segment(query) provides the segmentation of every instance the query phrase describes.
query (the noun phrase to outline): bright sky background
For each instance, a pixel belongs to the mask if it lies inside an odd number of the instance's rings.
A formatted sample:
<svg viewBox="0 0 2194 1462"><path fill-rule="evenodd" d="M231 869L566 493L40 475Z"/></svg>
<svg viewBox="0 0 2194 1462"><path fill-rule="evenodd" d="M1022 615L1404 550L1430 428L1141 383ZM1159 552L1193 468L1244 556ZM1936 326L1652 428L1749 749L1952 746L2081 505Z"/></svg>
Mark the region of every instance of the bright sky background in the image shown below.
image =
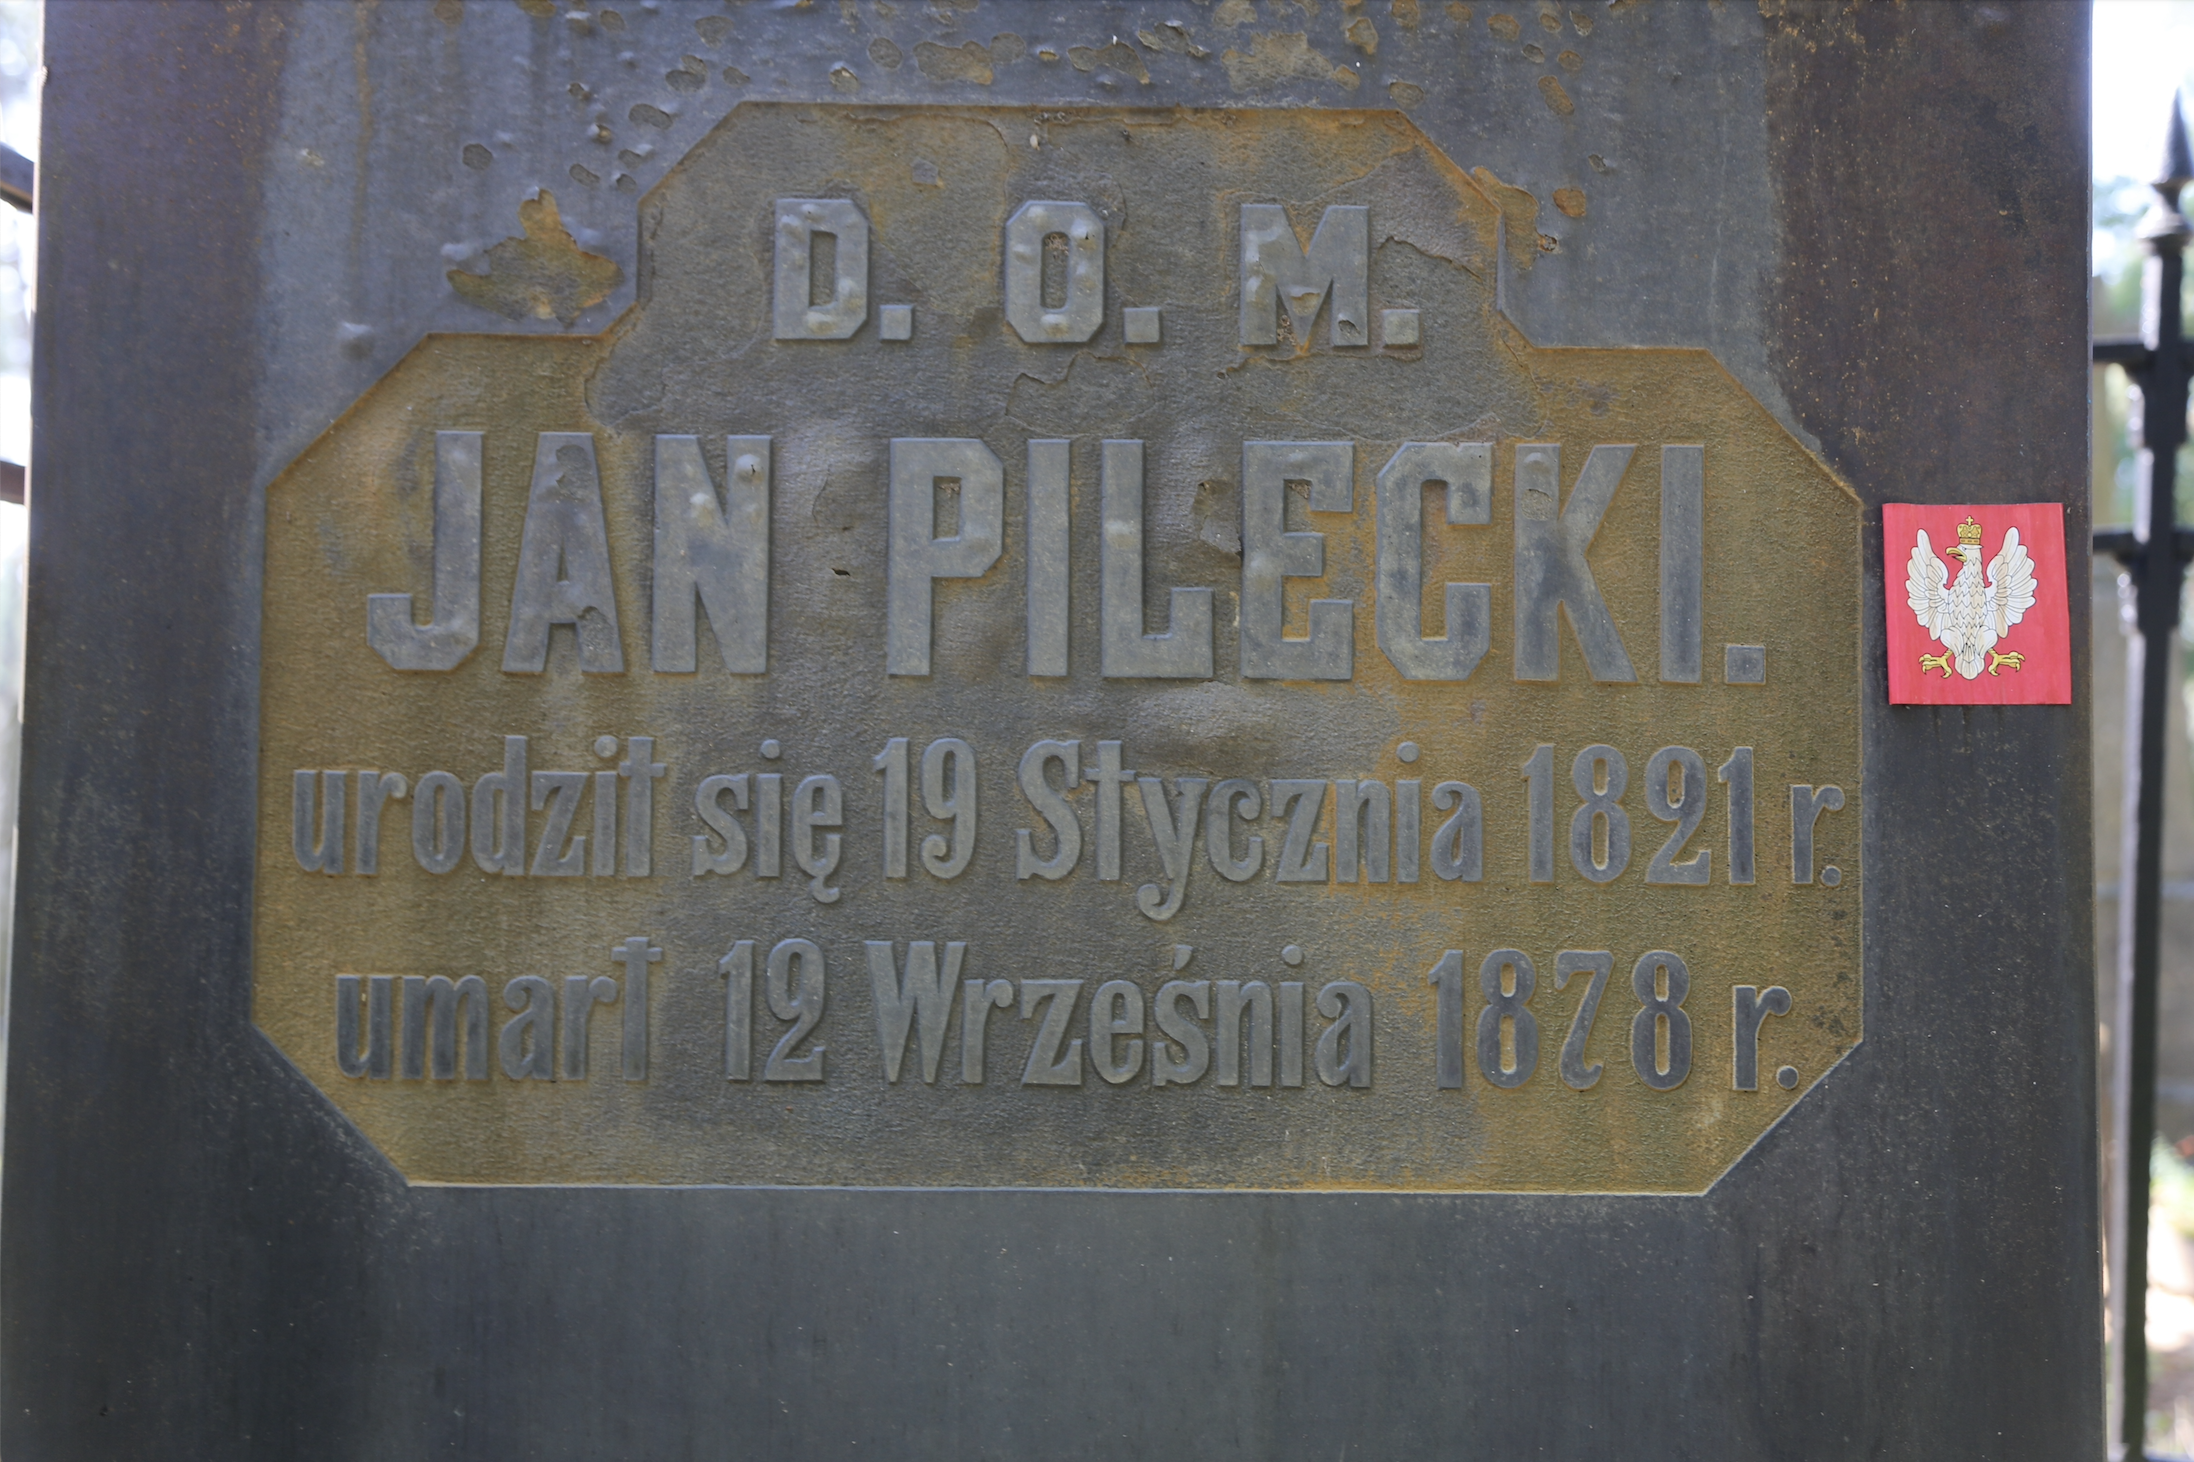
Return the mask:
<svg viewBox="0 0 2194 1462"><path fill-rule="evenodd" d="M2098 184L2122 175L2146 182L2160 167L2164 133L2174 90L2194 80L2194 0L2093 0L2093 170ZM2112 273L2120 243L2115 235L2098 230L2094 266L2098 273Z"/></svg>

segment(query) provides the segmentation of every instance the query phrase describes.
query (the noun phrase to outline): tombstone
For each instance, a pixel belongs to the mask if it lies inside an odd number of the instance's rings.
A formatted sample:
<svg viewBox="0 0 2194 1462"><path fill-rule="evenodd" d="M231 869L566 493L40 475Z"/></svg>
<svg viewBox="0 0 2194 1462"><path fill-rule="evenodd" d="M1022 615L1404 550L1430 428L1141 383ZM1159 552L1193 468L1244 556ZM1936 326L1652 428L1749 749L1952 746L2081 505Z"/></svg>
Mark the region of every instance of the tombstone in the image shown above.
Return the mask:
<svg viewBox="0 0 2194 1462"><path fill-rule="evenodd" d="M2070 603L2073 705L1890 705L1882 503L2058 502L2085 543L2084 332L2083 18L2073 11L1373 3L504 4L161 9L51 5L22 875L7 1107L5 1445L25 1455L1126 1455L2093 1455L2101 1421L2084 594Z"/></svg>

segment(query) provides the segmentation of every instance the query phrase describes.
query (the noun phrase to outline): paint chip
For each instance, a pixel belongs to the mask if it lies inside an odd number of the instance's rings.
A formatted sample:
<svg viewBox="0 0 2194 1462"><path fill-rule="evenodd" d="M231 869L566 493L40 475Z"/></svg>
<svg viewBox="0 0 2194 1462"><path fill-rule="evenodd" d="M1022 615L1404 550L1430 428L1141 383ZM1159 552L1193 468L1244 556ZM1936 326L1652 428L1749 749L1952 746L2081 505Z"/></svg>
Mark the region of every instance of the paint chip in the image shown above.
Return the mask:
<svg viewBox="0 0 2194 1462"><path fill-rule="evenodd" d="M994 74L990 50L978 42L970 41L957 48L924 41L915 47L917 66L931 80L946 83L969 83L985 86L992 85Z"/></svg>
<svg viewBox="0 0 2194 1462"><path fill-rule="evenodd" d="M1244 92L1292 79L1323 80L1330 76L1334 68L1332 61L1309 46L1305 32L1275 33L1266 32L1254 36L1248 53L1229 48L1220 58L1227 72L1230 86L1235 92Z"/></svg>
<svg viewBox="0 0 2194 1462"><path fill-rule="evenodd" d="M454 291L468 303L511 319L556 319L568 326L586 309L604 300L623 279L622 268L611 259L581 250L562 222L553 194L544 188L536 199L520 203L518 213L524 237L506 238L486 251L487 273L477 274L454 268L445 275Z"/></svg>

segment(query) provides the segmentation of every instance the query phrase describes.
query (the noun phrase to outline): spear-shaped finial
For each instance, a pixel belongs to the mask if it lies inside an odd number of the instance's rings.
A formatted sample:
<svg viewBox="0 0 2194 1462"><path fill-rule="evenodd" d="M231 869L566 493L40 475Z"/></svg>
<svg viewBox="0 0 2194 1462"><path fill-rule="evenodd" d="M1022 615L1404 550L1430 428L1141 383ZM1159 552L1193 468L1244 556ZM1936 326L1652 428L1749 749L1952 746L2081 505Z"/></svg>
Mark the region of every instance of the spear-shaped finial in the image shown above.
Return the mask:
<svg viewBox="0 0 2194 1462"><path fill-rule="evenodd" d="M2154 185L2167 201L2175 203L2178 192L2190 182L2194 182L2194 151L2190 151L2182 94L2175 91L2172 101L2161 172Z"/></svg>
<svg viewBox="0 0 2194 1462"><path fill-rule="evenodd" d="M2174 240L2182 242L2189 237L2189 225L2179 211L2178 202L2182 189L2194 179L2194 149L2190 149L2182 94L2175 91L2172 100L2160 176L2151 184L2159 197L2135 230L2140 238L2157 243Z"/></svg>

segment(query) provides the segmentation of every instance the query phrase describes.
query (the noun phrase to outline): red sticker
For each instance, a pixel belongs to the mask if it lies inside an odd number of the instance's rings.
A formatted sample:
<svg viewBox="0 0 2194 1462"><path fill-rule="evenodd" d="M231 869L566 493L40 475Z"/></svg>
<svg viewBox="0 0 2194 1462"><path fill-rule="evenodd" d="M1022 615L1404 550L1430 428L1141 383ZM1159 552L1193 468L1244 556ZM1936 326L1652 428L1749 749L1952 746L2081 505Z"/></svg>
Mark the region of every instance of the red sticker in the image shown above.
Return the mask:
<svg viewBox="0 0 2194 1462"><path fill-rule="evenodd" d="M1892 704L2070 704L2071 660L2063 506L2058 503L1947 506L1887 504L1883 506L1890 698Z"/></svg>

